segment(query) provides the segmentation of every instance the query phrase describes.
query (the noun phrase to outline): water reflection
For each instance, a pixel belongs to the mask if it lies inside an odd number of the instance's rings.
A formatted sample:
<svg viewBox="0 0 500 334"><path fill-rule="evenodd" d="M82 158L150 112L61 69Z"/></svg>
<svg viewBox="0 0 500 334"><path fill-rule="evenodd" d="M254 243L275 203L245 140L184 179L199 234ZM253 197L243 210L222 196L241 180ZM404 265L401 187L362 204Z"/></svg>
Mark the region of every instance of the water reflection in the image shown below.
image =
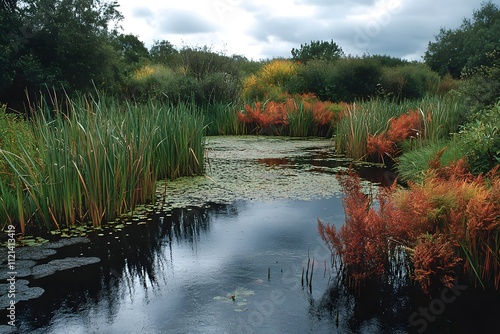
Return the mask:
<svg viewBox="0 0 500 334"><path fill-rule="evenodd" d="M221 215L233 217L239 212L236 207L211 204L204 208L195 207L175 210L171 212L152 214L142 222L132 222L132 218L118 222L126 227L121 230L107 228L101 233L95 232L90 235L91 243L62 248L55 257L80 256L98 256L102 261L97 265L87 266L70 271L60 272L54 275L32 281L35 286L43 286L46 292L38 299L26 302L20 302L17 315L21 332L34 332L36 328L45 328L62 316L66 323L71 314L86 314L86 317L92 318L94 312L98 312L100 317L111 323L115 321L123 302L140 295L147 304L151 294L157 292L169 279L172 274L175 261L173 250L176 244L187 244L192 251L196 252L197 244L210 230L211 221ZM4 309L2 315L6 315Z"/></svg>
<svg viewBox="0 0 500 334"><path fill-rule="evenodd" d="M21 333L213 333L332 333L405 333L418 331L409 321L410 314L430 304L429 298L418 293L412 285L403 281L395 285L367 287L360 296L343 288L338 282L336 268L330 268L330 254L317 234L316 217L340 227L345 215L339 198L310 201L238 202L231 206L213 205L208 208L192 208L152 214L142 223L122 221L125 226L121 232L111 228L91 236L91 243L63 248L58 256L100 256L102 263L60 273L35 281L45 288L46 292L40 299L18 304ZM499 297L482 298L470 305L470 298L457 299L456 303L448 305L439 320L429 324L429 328L459 333L473 325L484 330L474 319L464 324L470 317L459 310L466 310L485 323L499 308ZM316 260L311 291L301 284L301 270L307 267L308 258Z"/></svg>
<svg viewBox="0 0 500 334"><path fill-rule="evenodd" d="M338 173L340 168L347 168L351 167L364 179L378 185L391 186L396 179L396 174L389 169L379 165L365 164L358 164L352 165L352 161L340 156L336 156L322 150L320 151L312 151L311 155L288 158L261 158L256 161L270 168L279 168L302 169L309 172L334 174Z"/></svg>

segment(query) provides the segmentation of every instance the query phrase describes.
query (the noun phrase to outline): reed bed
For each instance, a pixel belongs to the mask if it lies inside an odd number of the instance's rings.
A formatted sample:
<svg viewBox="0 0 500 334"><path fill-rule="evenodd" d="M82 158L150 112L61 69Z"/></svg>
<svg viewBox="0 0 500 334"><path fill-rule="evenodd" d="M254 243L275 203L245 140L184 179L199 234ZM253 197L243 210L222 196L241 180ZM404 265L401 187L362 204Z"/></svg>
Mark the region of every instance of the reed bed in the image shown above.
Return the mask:
<svg viewBox="0 0 500 334"><path fill-rule="evenodd" d="M0 156L8 164L14 181L9 184L0 181L1 196L6 199L0 210L5 211L0 214L19 224L23 233L29 224L45 226L48 230L90 221L97 227L103 223L134 209L137 204L151 202L155 199L156 180L160 178L175 178L181 176L198 174L203 171L203 119L200 113L184 105L172 106L163 106L151 103L145 105L121 104L113 100L84 98L65 100L64 105L56 100L40 102L34 113L32 127L39 153L35 157L26 150L17 155L4 150Z"/></svg>
<svg viewBox="0 0 500 334"><path fill-rule="evenodd" d="M243 135L247 133L245 124L239 121L238 116L236 111L237 107L234 103L218 103L207 106L203 111L205 122L205 135Z"/></svg>
<svg viewBox="0 0 500 334"><path fill-rule="evenodd" d="M317 126L314 122L314 117L312 111L306 107L302 101L298 101L294 110L289 110L287 114L288 114L288 135L294 137L306 137L312 134L314 128L317 128Z"/></svg>
<svg viewBox="0 0 500 334"><path fill-rule="evenodd" d="M451 134L457 132L458 128L463 120L466 110L460 100L456 98L426 97L418 100L406 101L399 103L384 99L378 99L347 105L341 119L335 127L335 142L337 151L354 159L367 159L367 142L370 137L386 133L392 120L413 110L418 110L422 116L424 131L414 140L414 144L422 145L427 142L434 142L449 138Z"/></svg>

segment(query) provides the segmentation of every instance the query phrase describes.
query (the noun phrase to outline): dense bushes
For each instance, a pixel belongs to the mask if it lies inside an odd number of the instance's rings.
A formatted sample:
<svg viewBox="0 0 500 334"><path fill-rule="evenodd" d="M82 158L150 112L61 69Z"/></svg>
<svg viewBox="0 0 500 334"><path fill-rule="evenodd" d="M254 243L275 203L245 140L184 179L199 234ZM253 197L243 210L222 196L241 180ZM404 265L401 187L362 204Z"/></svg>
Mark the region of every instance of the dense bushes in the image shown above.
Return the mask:
<svg viewBox="0 0 500 334"><path fill-rule="evenodd" d="M245 83L244 100L254 99L259 100L275 98L277 93L305 94L312 93L323 101L341 102L350 102L368 99L379 96L392 98L398 100L422 98L426 95L436 93L441 79L425 65L420 63L406 63L402 61L398 62L389 57L365 56L367 57L348 57L331 60L310 60L306 63L295 62L284 60L275 60L265 65L254 75L247 78Z"/></svg>
<svg viewBox="0 0 500 334"><path fill-rule="evenodd" d="M435 156L438 152L442 151L440 158L442 164L446 166L465 156L471 170L475 174L486 173L500 163L500 101L498 103L490 107L475 113L469 115L469 120L458 129L454 135L450 138L443 136L435 140L422 142L414 148L406 149L403 154L398 160L397 169L401 178L408 181L419 182L422 180L422 172L428 168L429 162L433 160Z"/></svg>
<svg viewBox="0 0 500 334"><path fill-rule="evenodd" d="M246 78L243 84L243 99L247 101L252 100L261 100L270 99L274 100L279 99L281 95L290 91L290 87L293 87L297 79L298 68L299 68L298 64L292 61L283 59L277 59L263 65L260 70Z"/></svg>
<svg viewBox="0 0 500 334"><path fill-rule="evenodd" d="M383 94L396 98L397 100L421 98L428 94L433 94L437 93L437 89L440 81L438 74L430 70L429 66L419 63L413 63L405 65L384 68L380 83Z"/></svg>
<svg viewBox="0 0 500 334"><path fill-rule="evenodd" d="M148 64L139 68L132 73L128 79L126 85L127 96L135 101L144 102L151 100L170 102L188 101L193 102L199 105L205 105L213 103L228 103L233 102L239 99L241 87L240 78L232 74L220 71L210 72L197 72L196 76L192 73L193 69L189 66L173 69L162 64Z"/></svg>
<svg viewBox="0 0 500 334"><path fill-rule="evenodd" d="M457 279L476 286L498 290L500 286L500 260L498 256L500 229L500 178L496 169L491 171L486 177L476 177L469 173L463 160L444 168L436 159L432 168L427 171L421 184L412 184L406 189L391 188L378 190L376 199L366 195L361 185L361 179L352 172L338 175L338 179L345 195L343 199L347 222L339 230L320 221L318 227L320 235L332 252L333 258L341 268L342 283L360 290L369 280L381 282L395 282L389 276L395 276L419 283L424 291L431 294L442 291L443 286L452 287Z"/></svg>
<svg viewBox="0 0 500 334"><path fill-rule="evenodd" d="M472 117L472 120L463 126L459 134L459 141L458 146L462 148L464 154L467 158L473 172L478 173L485 173L500 163L500 101L493 106L478 113Z"/></svg>

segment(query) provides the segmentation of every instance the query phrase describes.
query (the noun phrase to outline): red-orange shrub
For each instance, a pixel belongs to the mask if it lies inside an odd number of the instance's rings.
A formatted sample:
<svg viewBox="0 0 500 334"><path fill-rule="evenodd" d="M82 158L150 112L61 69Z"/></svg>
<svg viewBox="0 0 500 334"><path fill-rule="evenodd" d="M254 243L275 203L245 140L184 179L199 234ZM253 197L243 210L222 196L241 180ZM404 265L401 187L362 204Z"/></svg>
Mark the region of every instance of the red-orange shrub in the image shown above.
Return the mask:
<svg viewBox="0 0 500 334"><path fill-rule="evenodd" d="M389 128L387 134L388 139L394 142L400 142L406 139L412 138L417 138L424 134L424 125L422 113L418 110L410 110L407 114L403 114L389 121Z"/></svg>
<svg viewBox="0 0 500 334"><path fill-rule="evenodd" d="M427 235L422 235L419 239L415 247L412 257L414 269L413 278L419 282L424 292L431 293L431 289L442 286L450 288L455 284L455 273L456 267L461 259L457 257L453 245L448 241L444 235L435 235L437 236Z"/></svg>
<svg viewBox="0 0 500 334"><path fill-rule="evenodd" d="M390 259L396 245L400 245L405 249L409 259L413 264L408 270L409 276L421 284L424 291L429 292L435 287L454 285L456 274L471 283L485 287L500 289L500 178L497 167L485 176L475 176L469 173L463 160L445 167L441 166L435 159L422 184L410 184L407 189L393 187L380 189L377 194L375 207L369 195L365 195L362 191L360 178L351 171L347 174L338 175L338 179L345 195L343 201L346 217L345 224L338 230L319 221L318 226L320 234L332 252L340 257L344 264L344 272L356 286L360 286L363 281L371 276L379 277L391 273L389 264L396 259Z"/></svg>
<svg viewBox="0 0 500 334"><path fill-rule="evenodd" d="M367 142L367 154L371 157L371 161L386 163L384 157L386 156L392 159L396 152L397 148L396 144L391 140L384 134L380 135L369 135Z"/></svg>
<svg viewBox="0 0 500 334"><path fill-rule="evenodd" d="M335 104L331 102L320 101L314 94L294 95L282 95L281 101L271 100L264 102L257 102L252 105L246 103L243 111L237 111L238 120L248 125L256 126L258 131L262 131L267 129L281 127L287 127L290 114L298 112L300 103L303 109L302 112L312 113L313 123L319 129L327 128L334 122L339 120L344 109L344 104ZM316 131L316 133L323 133L326 131Z"/></svg>

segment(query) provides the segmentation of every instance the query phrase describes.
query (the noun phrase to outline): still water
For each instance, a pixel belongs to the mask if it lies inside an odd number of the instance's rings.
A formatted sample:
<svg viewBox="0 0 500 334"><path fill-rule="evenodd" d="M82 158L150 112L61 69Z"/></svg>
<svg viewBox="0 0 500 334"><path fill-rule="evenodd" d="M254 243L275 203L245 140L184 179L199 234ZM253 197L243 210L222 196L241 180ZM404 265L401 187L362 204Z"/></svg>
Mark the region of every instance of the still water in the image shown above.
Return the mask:
<svg viewBox="0 0 500 334"><path fill-rule="evenodd" d="M331 191L336 167L347 163L332 159L327 143L310 147L310 143L301 142L299 151L288 142L276 142L276 146L270 146L268 139L239 139L230 143L224 139L214 139L209 180L203 179L189 196L191 201L198 198L198 207L165 208L148 213L139 223L132 217L119 221L123 228L106 227L103 231L90 233L88 242L63 247L39 263L46 263L55 258L80 257L98 257L100 262L64 271L40 278L28 277L31 286L42 287L45 291L39 298L17 302L16 307L16 321L19 333L152 333L422 333L499 333L500 296L478 292L473 287L460 286L444 291L441 298L430 299L403 280L388 287L367 288L360 296L338 287L336 269L330 266L330 254L317 234L317 219L340 226L344 223L344 212L339 194ZM392 182L386 171L374 168L361 168L360 174L374 183ZM200 203L204 197L215 194L231 204ZM285 189L293 189L293 194L302 194L302 198L285 194ZM322 192L320 197L311 196L311 189ZM6 319L6 309L1 309L0 317ZM252 194L265 200L248 199ZM0 331L11 332L4 325Z"/></svg>
<svg viewBox="0 0 500 334"><path fill-rule="evenodd" d="M18 321L22 333L312 333L396 333L419 332L426 317L417 314L419 308L432 306L440 313L425 327L437 333L488 333L496 321L488 321L485 312L491 317L499 308L498 299L477 296L471 299L462 290L454 303L433 303L408 288L395 291L373 291L365 296L354 296L335 288L335 272L330 267L330 257L316 231L316 218L341 225L344 211L338 198L309 201L238 202L233 205L172 210L171 216L155 215L148 224L132 225L122 231L102 236L92 235L90 243L69 246L60 250L58 256L98 256L101 263L55 274L35 281L46 290L41 298L18 304ZM310 260L315 259L311 288L302 283L302 271ZM478 305L468 305L471 300Z"/></svg>

